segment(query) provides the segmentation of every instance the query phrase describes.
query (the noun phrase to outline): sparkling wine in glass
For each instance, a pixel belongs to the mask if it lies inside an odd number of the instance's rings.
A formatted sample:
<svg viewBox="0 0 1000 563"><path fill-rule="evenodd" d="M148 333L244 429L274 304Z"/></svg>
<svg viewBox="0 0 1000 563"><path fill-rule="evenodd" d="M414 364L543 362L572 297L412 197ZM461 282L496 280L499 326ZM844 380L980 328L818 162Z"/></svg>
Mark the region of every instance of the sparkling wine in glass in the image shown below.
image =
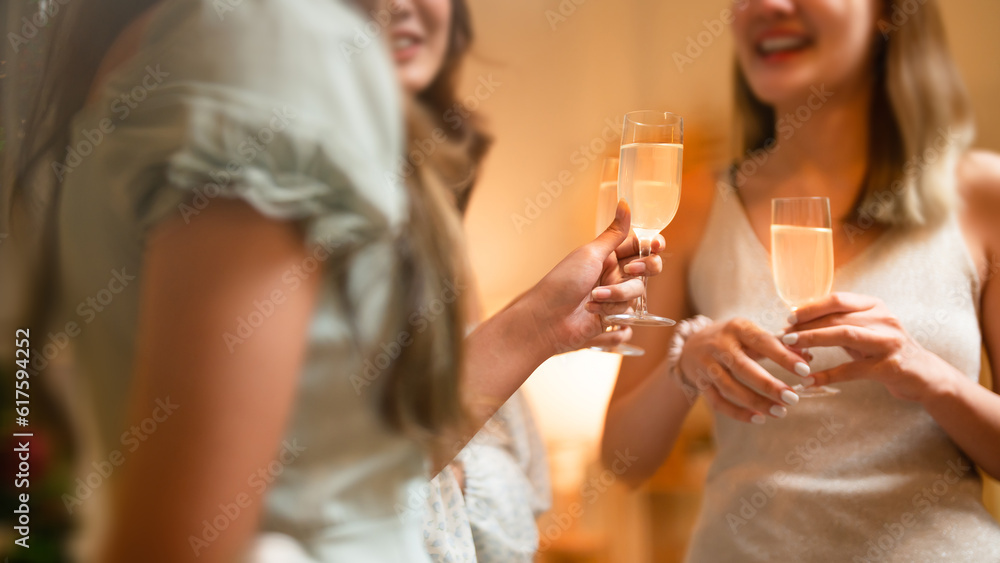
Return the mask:
<svg viewBox="0 0 1000 563"><path fill-rule="evenodd" d="M683 140L683 118L671 113L648 111L626 113L623 130L618 189L620 198L625 199L631 208L632 218L631 225L640 243L640 257L650 256L652 240L673 220L679 206L682 170ZM607 321L621 324L648 326L673 326L675 321L648 313L645 286L647 280L643 277L644 291L637 300L634 312L608 316Z"/></svg>
<svg viewBox="0 0 1000 563"><path fill-rule="evenodd" d="M601 182L599 187L595 231L598 236L605 231L615 218L618 201L618 190L619 158L606 158L604 162ZM645 354L644 349L628 344L620 344L616 346L593 346L592 350L619 354L625 356L641 356ZM613 332L621 329L620 325L611 325L606 328L606 332Z"/></svg>
<svg viewBox="0 0 1000 563"><path fill-rule="evenodd" d="M828 198L777 198L772 200L771 244L772 270L778 294L793 312L803 305L826 296L830 293L833 284L834 266L831 217ZM798 385L793 388L802 397L830 396L840 391L829 387L808 388Z"/></svg>

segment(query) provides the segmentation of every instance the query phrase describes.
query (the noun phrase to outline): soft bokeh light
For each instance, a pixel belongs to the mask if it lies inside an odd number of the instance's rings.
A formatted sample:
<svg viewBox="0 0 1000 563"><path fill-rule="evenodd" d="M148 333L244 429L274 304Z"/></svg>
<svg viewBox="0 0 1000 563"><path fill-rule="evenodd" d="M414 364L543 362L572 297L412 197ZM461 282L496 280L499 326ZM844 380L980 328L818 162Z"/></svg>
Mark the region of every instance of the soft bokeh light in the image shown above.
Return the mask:
<svg viewBox="0 0 1000 563"><path fill-rule="evenodd" d="M596 459L605 418L605 412L622 359L619 355L587 350L552 357L536 370L524 387L540 430L554 454L550 461L553 468L554 486L561 490L571 490L583 483L586 464Z"/></svg>

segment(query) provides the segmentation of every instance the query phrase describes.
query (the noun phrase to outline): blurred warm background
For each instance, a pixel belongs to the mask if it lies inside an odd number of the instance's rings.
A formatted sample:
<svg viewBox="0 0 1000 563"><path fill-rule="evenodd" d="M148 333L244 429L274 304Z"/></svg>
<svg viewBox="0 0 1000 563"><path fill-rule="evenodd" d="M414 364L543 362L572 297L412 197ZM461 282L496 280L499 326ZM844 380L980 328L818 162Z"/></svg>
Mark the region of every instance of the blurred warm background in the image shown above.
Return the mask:
<svg viewBox="0 0 1000 563"><path fill-rule="evenodd" d="M559 259L592 236L601 157L616 153L615 138L625 112L641 108L678 112L686 117L685 169L724 164L731 154L731 39L719 20L730 1L687 2L664 0L471 0L477 37L475 55L465 75L466 104L484 114L496 139L467 221L471 253L486 311L493 313L540 278ZM595 463L604 410L620 363L616 356L581 351L549 360L529 381L527 389L548 446L557 496L555 509L541 522L543 561L615 562L680 561L698 508L700 487L712 452L710 417L702 408L696 411L670 460L644 489L630 494ZM1000 75L992 55L999 52L1000 3L995 0L951 0L941 2L954 54L970 90L978 118L979 146L1000 152ZM692 59L679 68L674 53Z"/></svg>

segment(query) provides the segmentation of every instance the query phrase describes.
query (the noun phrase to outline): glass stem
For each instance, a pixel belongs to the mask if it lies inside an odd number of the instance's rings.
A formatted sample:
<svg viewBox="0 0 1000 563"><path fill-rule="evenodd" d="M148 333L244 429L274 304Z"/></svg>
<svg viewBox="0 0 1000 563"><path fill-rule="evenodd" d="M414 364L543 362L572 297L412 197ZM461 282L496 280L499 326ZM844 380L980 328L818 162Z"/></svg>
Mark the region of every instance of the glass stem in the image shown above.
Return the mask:
<svg viewBox="0 0 1000 563"><path fill-rule="evenodd" d="M643 316L647 315L647 276L641 276L643 287L642 293L636 300L636 304L635 311L637 316ZM643 239L639 239L639 256L641 260L651 255L651 251L652 239L645 240Z"/></svg>

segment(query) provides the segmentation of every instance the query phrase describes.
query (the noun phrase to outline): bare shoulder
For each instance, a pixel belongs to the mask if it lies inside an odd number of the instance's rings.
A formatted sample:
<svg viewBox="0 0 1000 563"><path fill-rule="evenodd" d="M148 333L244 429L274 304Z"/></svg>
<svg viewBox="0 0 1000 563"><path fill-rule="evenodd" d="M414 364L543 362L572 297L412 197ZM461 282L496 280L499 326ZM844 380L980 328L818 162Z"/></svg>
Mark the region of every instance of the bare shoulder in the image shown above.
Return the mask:
<svg viewBox="0 0 1000 563"><path fill-rule="evenodd" d="M973 225L985 235L988 243L995 248L1000 239L1000 225L996 220L1000 215L1000 154L987 151L970 151L960 160L957 171L958 189L963 204L962 209L963 218L971 225Z"/></svg>
<svg viewBox="0 0 1000 563"><path fill-rule="evenodd" d="M975 204L1000 204L1000 154L978 150L967 153L959 162L957 170L959 192L963 200L971 206Z"/></svg>

